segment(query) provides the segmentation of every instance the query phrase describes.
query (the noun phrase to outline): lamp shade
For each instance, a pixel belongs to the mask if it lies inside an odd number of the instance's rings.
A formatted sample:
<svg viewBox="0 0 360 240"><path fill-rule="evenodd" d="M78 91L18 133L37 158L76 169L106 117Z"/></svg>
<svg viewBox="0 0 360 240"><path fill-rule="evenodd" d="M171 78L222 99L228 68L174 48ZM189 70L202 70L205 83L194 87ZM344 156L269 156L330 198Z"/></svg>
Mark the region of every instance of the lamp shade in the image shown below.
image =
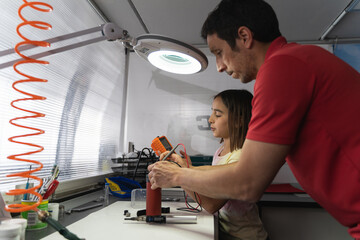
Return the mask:
<svg viewBox="0 0 360 240"><path fill-rule="evenodd" d="M198 49L190 45L185 43L165 36L152 34L146 34L140 36L136 38L136 44L133 48L136 53L140 56L148 61L156 67L165 71L180 74L191 74L195 73L200 72L206 69L208 65L208 61L206 56Z"/></svg>

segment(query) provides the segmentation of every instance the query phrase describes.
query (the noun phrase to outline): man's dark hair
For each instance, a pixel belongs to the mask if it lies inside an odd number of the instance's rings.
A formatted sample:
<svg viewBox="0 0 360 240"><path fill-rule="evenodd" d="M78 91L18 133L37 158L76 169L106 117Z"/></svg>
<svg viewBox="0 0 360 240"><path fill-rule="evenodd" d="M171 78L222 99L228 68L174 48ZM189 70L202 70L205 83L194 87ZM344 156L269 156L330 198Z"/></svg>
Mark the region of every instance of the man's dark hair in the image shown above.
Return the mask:
<svg viewBox="0 0 360 240"><path fill-rule="evenodd" d="M202 27L201 36L206 40L207 36L216 33L218 37L226 41L232 49L234 49L239 27L244 26L248 28L252 31L254 39L261 42L270 42L282 35L281 34L279 28L279 24L275 13L271 6L263 0L222 0L219 4L209 15Z"/></svg>

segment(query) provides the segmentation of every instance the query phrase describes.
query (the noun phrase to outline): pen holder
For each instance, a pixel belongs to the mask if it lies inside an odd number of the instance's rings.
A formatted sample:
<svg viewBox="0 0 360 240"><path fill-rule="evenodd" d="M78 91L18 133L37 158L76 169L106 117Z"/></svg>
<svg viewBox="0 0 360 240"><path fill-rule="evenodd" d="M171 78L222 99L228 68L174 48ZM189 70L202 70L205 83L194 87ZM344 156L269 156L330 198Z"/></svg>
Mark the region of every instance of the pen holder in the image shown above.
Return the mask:
<svg viewBox="0 0 360 240"><path fill-rule="evenodd" d="M38 215L36 211L30 210L32 211L26 211L21 213L22 218L27 219L27 230L36 230L43 229L47 227L47 223L42 222L38 219ZM48 211L48 200L46 199L45 201L44 199L38 207L39 210L43 210ZM29 206L34 204L38 201L25 200L22 200L21 204Z"/></svg>

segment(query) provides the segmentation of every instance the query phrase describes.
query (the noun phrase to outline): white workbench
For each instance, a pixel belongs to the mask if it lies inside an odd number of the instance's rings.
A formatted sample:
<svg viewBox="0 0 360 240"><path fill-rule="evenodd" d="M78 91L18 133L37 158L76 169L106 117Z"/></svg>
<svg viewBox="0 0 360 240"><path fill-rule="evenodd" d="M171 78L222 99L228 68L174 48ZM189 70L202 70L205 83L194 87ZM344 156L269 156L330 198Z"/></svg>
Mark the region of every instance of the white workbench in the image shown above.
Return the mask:
<svg viewBox="0 0 360 240"><path fill-rule="evenodd" d="M204 210L200 213L192 213L176 210L177 207L184 207L186 203L180 202L163 202L161 207L170 207L170 214L163 214L166 215L183 215L187 216L192 215L197 215L197 224L164 224L148 223L140 221L136 221L124 220L124 210L128 210L134 218L138 209L133 209L130 205L130 201L118 201L96 212L92 213L86 217L66 227L80 238L84 238L87 240L95 240L128 239L155 239L159 240L163 239L182 240L187 239L205 240L214 239L214 217ZM56 232L42 239L47 240L62 240L65 238Z"/></svg>

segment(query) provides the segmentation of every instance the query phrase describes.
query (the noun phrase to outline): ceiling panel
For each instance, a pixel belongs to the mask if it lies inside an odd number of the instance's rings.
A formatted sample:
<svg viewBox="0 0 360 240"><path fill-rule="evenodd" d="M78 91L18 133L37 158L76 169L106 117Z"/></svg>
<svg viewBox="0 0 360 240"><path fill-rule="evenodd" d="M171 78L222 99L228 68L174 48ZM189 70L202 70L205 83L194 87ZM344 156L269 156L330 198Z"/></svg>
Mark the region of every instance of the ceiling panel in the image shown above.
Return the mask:
<svg viewBox="0 0 360 240"><path fill-rule="evenodd" d="M128 2L128 0L95 0L94 2L98 7L110 21L116 24L120 27L128 31L129 31L130 35L135 37L135 36L146 33L145 32L142 26L131 7Z"/></svg>
<svg viewBox="0 0 360 240"><path fill-rule="evenodd" d="M205 43L200 34L201 28L203 23L207 17L209 12L215 8L219 1L220 0L176 0L178 1L170 0L146 0L148 1L140 0L133 0L133 2L146 25L151 33L163 34L185 42L197 45Z"/></svg>
<svg viewBox="0 0 360 240"><path fill-rule="evenodd" d="M360 38L360 11L351 11L353 12L348 12L334 28L327 36L329 38L335 38L333 39L340 38Z"/></svg>
<svg viewBox="0 0 360 240"><path fill-rule="evenodd" d="M103 13L113 22L125 29L129 31L130 35L134 37L146 33L134 11L129 3L132 3L150 33L165 35L195 45L203 45L204 41L200 36L201 27L207 16L216 6L220 0L94 0ZM267 0L273 7L279 19L281 33L290 41L317 41L353 0ZM360 37L358 24L350 24L360 20L356 17L352 17L349 13L344 20L343 26L339 25L342 29L330 33L342 34L345 36Z"/></svg>
<svg viewBox="0 0 360 240"><path fill-rule="evenodd" d="M333 22L343 11L352 0L285 0L269 0L268 2L272 5L278 17L282 34L290 41L314 41L319 40L322 35Z"/></svg>

